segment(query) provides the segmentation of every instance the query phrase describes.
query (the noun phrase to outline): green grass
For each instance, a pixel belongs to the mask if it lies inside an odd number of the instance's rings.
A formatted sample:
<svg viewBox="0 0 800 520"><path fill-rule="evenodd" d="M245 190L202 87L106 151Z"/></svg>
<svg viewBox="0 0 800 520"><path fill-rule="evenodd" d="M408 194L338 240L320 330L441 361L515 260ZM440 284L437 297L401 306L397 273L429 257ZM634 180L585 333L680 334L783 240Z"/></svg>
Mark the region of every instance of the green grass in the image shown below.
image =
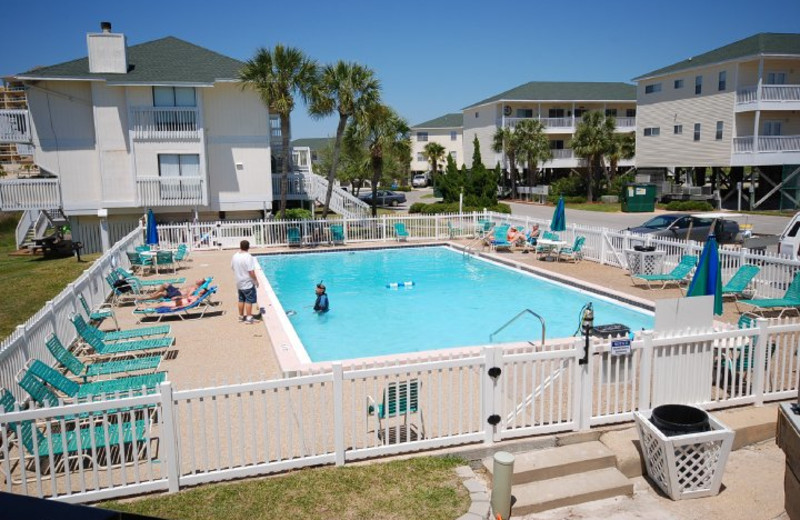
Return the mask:
<svg viewBox="0 0 800 520"><path fill-rule="evenodd" d="M61 292L68 283L74 281L99 255L91 255L81 256L86 262L78 263L74 257L57 259L44 259L40 256L30 257L26 256L16 257L8 254L16 249L14 236L18 215L0 215L0 283L5 297L0 299L0 341L12 333L16 326L23 323L40 309L48 301Z"/></svg>
<svg viewBox="0 0 800 520"><path fill-rule="evenodd" d="M273 478L202 486L174 494L140 499L126 503L109 502L98 505L105 508L168 519L193 520L209 519L244 520L267 518L346 519L378 518L387 520L417 518L429 520L450 520L466 513L470 505L469 496L453 469L465 461L454 457L423 457L411 459L365 465L306 469Z"/></svg>
<svg viewBox="0 0 800 520"><path fill-rule="evenodd" d="M603 212L621 212L621 203L610 203L594 202L590 203L586 202L587 203L566 203L565 207L569 209Z"/></svg>

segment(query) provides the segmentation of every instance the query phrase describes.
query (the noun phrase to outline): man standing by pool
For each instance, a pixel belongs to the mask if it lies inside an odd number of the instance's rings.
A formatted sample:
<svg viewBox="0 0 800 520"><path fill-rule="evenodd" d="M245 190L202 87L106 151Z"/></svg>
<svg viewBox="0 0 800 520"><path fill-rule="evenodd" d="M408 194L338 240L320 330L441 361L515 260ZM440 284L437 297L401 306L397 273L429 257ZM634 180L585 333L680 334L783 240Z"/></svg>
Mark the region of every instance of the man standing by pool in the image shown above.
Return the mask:
<svg viewBox="0 0 800 520"><path fill-rule="evenodd" d="M255 260L249 252L250 245L248 240L242 240L240 243L240 249L232 258L231 266L236 278L238 293L238 303L239 321L248 324L253 324L252 308L257 303L256 292L258 285L258 281L255 274Z"/></svg>

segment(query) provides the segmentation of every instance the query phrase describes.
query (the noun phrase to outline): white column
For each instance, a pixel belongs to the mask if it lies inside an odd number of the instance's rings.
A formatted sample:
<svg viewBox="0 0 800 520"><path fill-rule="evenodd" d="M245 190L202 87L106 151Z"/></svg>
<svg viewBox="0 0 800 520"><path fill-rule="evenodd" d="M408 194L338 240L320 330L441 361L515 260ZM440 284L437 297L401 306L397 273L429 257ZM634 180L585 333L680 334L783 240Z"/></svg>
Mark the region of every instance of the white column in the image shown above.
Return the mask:
<svg viewBox="0 0 800 520"><path fill-rule="evenodd" d="M108 209L100 209L96 212L99 218L99 226L101 241L101 247L103 252L106 252L111 247L108 226L108 218L107 220L108 213Z"/></svg>
<svg viewBox="0 0 800 520"><path fill-rule="evenodd" d="M763 69L764 65L763 58L759 59L757 89L756 95L757 105L757 109L755 113L753 137L753 153L757 153L759 150L758 144L760 121L760 103L762 94L763 74Z"/></svg>

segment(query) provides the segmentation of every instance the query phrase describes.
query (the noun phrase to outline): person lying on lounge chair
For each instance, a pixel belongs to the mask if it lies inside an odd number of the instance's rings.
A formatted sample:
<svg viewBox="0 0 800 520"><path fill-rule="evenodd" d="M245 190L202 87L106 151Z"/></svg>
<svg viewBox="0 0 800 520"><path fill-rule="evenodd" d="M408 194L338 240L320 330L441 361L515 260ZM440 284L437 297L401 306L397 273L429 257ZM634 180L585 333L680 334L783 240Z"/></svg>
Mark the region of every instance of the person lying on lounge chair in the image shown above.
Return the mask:
<svg viewBox="0 0 800 520"><path fill-rule="evenodd" d="M173 300L177 298L184 298L189 296L198 291L198 289L206 283L207 279L198 279L190 286L185 286L182 290L169 283L160 285L153 291L148 293L141 298L137 299L137 303L148 300L167 299Z"/></svg>
<svg viewBox="0 0 800 520"><path fill-rule="evenodd" d="M175 297L169 301L158 302L154 302L148 305L139 308L142 309L169 310L188 306L202 297L209 290L204 288L199 290L196 294L191 294L184 296Z"/></svg>

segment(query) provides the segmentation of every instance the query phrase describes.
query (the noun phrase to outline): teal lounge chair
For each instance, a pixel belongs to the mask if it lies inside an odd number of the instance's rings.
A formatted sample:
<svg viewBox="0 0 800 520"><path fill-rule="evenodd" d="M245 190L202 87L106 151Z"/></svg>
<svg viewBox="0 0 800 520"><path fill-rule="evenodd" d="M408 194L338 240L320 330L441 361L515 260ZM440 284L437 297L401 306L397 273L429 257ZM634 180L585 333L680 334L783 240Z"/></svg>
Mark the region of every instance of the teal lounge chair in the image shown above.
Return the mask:
<svg viewBox="0 0 800 520"><path fill-rule="evenodd" d="M153 279L144 280L135 276L132 272L128 271L121 267L118 267L112 272L118 277L129 281L134 280L142 289L147 290L150 288L160 286L166 283L167 284L179 285L185 283L185 277Z"/></svg>
<svg viewBox="0 0 800 520"><path fill-rule="evenodd" d="M582 236L577 236L574 242L572 247L562 247L559 251L559 261L562 257L568 259L575 261L581 260L583 255L582 250L583 244L585 243L586 237Z"/></svg>
<svg viewBox="0 0 800 520"><path fill-rule="evenodd" d="M742 265L733 276L722 288L722 296L733 296L738 298L740 296L747 290L754 277L759 273L760 269L759 267L752 265Z"/></svg>
<svg viewBox="0 0 800 520"><path fill-rule="evenodd" d="M152 355L154 350L164 350L170 347L175 341L173 337L166 337L154 339L144 339L132 341L125 341L114 343L107 343L90 331L88 325L79 317L73 316L72 322L76 329L79 335L89 348L95 352L96 356L103 357L109 357L122 355L131 356L136 356L144 354L148 355Z"/></svg>
<svg viewBox="0 0 800 520"><path fill-rule="evenodd" d="M513 245L507 239L508 231L510 226L507 224L503 224L495 227L490 236L493 237L488 242L489 248L496 251L501 249L510 250Z"/></svg>
<svg viewBox="0 0 800 520"><path fill-rule="evenodd" d="M635 286L636 284L634 280L638 279L646 282L649 289L652 289L651 282L662 282L661 289L666 288L667 284L673 283L680 287L680 284L685 281L690 274L697 263L697 257L689 255L684 255L677 266L669 274L632 274L631 278Z"/></svg>
<svg viewBox="0 0 800 520"><path fill-rule="evenodd" d="M744 304L749 305L755 308L753 312L762 313L766 311L780 309L779 317L783 316L784 312L794 311L800 314L800 271L798 271L782 298L738 300L736 304L738 309L739 304Z"/></svg>
<svg viewBox="0 0 800 520"><path fill-rule="evenodd" d="M80 322L77 326L85 327L89 332L100 339L105 342L115 342L145 338L151 336L163 336L168 335L171 331L170 325L162 325L114 331L102 331L86 323L81 315L75 314L72 320Z"/></svg>
<svg viewBox="0 0 800 520"><path fill-rule="evenodd" d="M345 244L344 226L340 224L335 224L330 226L330 236L332 244Z"/></svg>
<svg viewBox="0 0 800 520"><path fill-rule="evenodd" d="M90 308L84 296L81 293L78 297L80 303L89 321L99 324L104 320L108 318L112 318L115 324L116 329L119 329L119 324L110 303L105 303L100 306L93 309Z"/></svg>
<svg viewBox="0 0 800 520"><path fill-rule="evenodd" d="M174 260L177 267L184 267L188 260L189 254L189 250L187 245L182 243L178 247L174 256Z"/></svg>
<svg viewBox="0 0 800 520"><path fill-rule="evenodd" d="M129 280L120 278L112 272L104 277L111 290L111 301L112 305L119 305L125 303L130 303L134 301L143 294L142 289L138 282L134 279Z"/></svg>
<svg viewBox="0 0 800 520"><path fill-rule="evenodd" d="M407 230L404 222L395 222L394 225L395 236L398 241L406 241L410 235Z"/></svg>
<svg viewBox="0 0 800 520"><path fill-rule="evenodd" d="M386 443L394 444L398 442L423 439L425 435L424 419L419 402L419 398L421 394L421 382L417 379L411 379L406 381L392 382L388 383L384 391L381 403L376 403L372 397L367 396L368 414L376 416L378 421L377 432L379 439ZM420 419L419 427L409 424L409 416L413 414L418 414ZM393 418L402 418L402 424L390 426L388 421Z"/></svg>
<svg viewBox="0 0 800 520"><path fill-rule="evenodd" d="M146 257L142 255L137 251L125 251L132 269L137 271L137 269L141 272L143 272L145 268L153 268L153 257Z"/></svg>
<svg viewBox="0 0 800 520"><path fill-rule="evenodd" d="M157 322L163 318L169 316L178 316L182 320L188 318L202 318L214 303L210 301L212 295L217 292L217 287L211 287L197 299L190 304L180 307L137 308L132 312L141 319L146 318L157 318Z"/></svg>
<svg viewBox="0 0 800 520"><path fill-rule="evenodd" d="M166 250L159 250L156 254L156 268L163 267L171 267L174 274L176 271L176 267L173 252Z"/></svg>
<svg viewBox="0 0 800 520"><path fill-rule="evenodd" d="M478 220L476 228L476 238L482 238L486 236L490 232L494 225L493 221L485 220Z"/></svg>
<svg viewBox="0 0 800 520"><path fill-rule="evenodd" d="M46 346L55 359L64 367L75 376L82 378L83 382L87 382L91 378L96 378L108 375L127 374L146 371L156 371L162 359L161 355L156 355L139 358L90 363L86 365L65 348L56 335L52 334L46 341Z"/></svg>
<svg viewBox="0 0 800 520"><path fill-rule="evenodd" d="M117 393L129 395L142 389L153 390L161 383L166 380L166 372L129 376L120 378L80 383L70 380L58 371L39 360L33 359L27 363L27 370L23 369L27 373L34 375L47 385L62 393L67 398L81 400L102 395L112 396Z"/></svg>
<svg viewBox="0 0 800 520"><path fill-rule="evenodd" d="M290 247L298 247L302 246L302 236L300 227L295 226L287 227L287 242Z"/></svg>

